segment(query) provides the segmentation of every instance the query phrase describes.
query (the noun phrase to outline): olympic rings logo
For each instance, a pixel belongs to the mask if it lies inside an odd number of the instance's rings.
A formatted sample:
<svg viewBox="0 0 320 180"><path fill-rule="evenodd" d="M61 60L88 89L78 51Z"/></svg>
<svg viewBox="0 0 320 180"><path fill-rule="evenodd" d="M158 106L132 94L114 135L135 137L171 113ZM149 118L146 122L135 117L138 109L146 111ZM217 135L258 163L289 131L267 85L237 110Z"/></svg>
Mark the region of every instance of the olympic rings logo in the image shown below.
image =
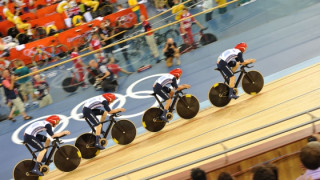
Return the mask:
<svg viewBox="0 0 320 180"><path fill-rule="evenodd" d="M141 99L153 98L154 97L149 95L154 92L151 90L139 91L135 91L134 93L133 89L140 83L148 79L158 77L164 75L163 73L161 74L156 74L148 76L138 80L133 83L127 88L126 93L125 95L114 93L117 98L114 103L110 104L110 109L120 108L124 106L126 102L126 98ZM62 118L61 119L61 124L60 124L53 130L57 133L62 131L67 128L68 125L70 120L81 121L85 121L85 120L81 118L82 114L81 108L83 104L84 104L86 100L79 103L71 110L70 115L71 116L67 116L62 114L55 114ZM22 144L23 140L19 138L19 134L21 134L26 127L32 123L38 121L43 120L49 116L51 115L46 115L33 120L21 126L16 130L14 132L11 137L11 139L14 143L18 144ZM129 119L135 117L141 116L144 112L146 110L143 110L143 111L128 115L123 115L122 114L121 119ZM64 138L64 142L71 142L76 140L76 138L72 138L68 139ZM155 99L155 102L150 106L157 106L157 102ZM117 107L113 107L116 103ZM152 87L152 85L149 86Z"/></svg>
<svg viewBox="0 0 320 180"><path fill-rule="evenodd" d="M133 23L133 19L134 19L136 15L132 12L123 16L117 17L116 20L117 21L121 22L119 23L123 25L124 24L131 24Z"/></svg>
<svg viewBox="0 0 320 180"><path fill-rule="evenodd" d="M36 48L34 47L33 47L29 49L25 49L23 52L24 55L29 57L33 57L37 52ZM42 49L44 48L44 45L39 45L36 47L38 47Z"/></svg>

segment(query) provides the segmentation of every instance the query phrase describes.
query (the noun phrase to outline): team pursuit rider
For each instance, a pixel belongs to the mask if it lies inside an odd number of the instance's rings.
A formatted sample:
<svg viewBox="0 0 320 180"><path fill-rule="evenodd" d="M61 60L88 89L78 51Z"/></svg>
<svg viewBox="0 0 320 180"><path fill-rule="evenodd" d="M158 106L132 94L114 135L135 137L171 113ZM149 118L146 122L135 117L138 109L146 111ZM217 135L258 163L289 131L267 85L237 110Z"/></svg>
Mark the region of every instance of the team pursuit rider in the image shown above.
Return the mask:
<svg viewBox="0 0 320 180"><path fill-rule="evenodd" d="M247 64L256 62L256 59L250 59L244 60L243 58L243 54L246 50L247 46L247 44L243 42L238 44L237 44L234 48L226 50L219 55L217 62L217 66L229 79L229 92L228 97L231 98L236 99L240 96L238 96L233 93L233 89L235 85L235 78L234 73L241 64L242 66Z"/></svg>
<svg viewBox="0 0 320 180"><path fill-rule="evenodd" d="M45 136L46 135L38 134L41 132L46 130L46 132L52 137L50 138L60 137L64 135L68 135L71 133L67 130L59 133L53 133L52 127L56 127L59 123L60 121L60 117L56 115L52 115L47 118L43 121L38 121L33 123L27 127L24 133L24 143L28 144L39 151L40 151L37 157L35 165L33 169L32 168L32 173L42 176L44 175L41 171L40 173L39 166L40 162L44 162L47 160L46 153L48 149L44 148L50 146L50 139ZM45 142L45 146L44 145L40 142Z"/></svg>
<svg viewBox="0 0 320 180"><path fill-rule="evenodd" d="M100 139L101 130L102 126L101 122L103 122L107 116L108 113L111 114L119 112L123 112L126 110L123 108L117 108L112 110L109 106L116 98L115 94L109 93L105 93L105 94L88 99L84 104L82 112L83 112L83 116L89 120L95 127L96 125L96 140L95 147L96 147L101 150L105 148L104 147L100 145L99 141ZM101 115L100 121L98 120L97 115Z"/></svg>
<svg viewBox="0 0 320 180"><path fill-rule="evenodd" d="M190 85L186 84L180 85L178 87L177 83L177 80L181 77L182 73L182 70L179 68L175 68L177 69L174 69L167 74L164 75L158 78L155 82L153 86L154 93L155 93L160 96L163 100L165 100L164 110L161 116L159 117L164 121L169 122L167 119L166 115L169 108L171 104L172 99L171 99L175 91L178 91L182 89L186 89L190 88ZM171 89L167 86L171 85L174 89Z"/></svg>

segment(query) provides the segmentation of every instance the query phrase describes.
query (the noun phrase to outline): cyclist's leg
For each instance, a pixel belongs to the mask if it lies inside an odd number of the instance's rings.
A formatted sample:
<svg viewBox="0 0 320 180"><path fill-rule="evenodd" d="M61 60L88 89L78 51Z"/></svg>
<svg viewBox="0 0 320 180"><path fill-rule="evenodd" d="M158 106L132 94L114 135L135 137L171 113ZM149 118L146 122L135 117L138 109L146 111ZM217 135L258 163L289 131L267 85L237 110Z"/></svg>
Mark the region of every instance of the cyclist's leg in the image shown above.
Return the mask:
<svg viewBox="0 0 320 180"><path fill-rule="evenodd" d="M163 87L159 84L157 83L154 88L154 92L162 98L165 102L163 114L160 117L161 119L167 122L168 122L167 117L166 119L166 114L171 104L171 98L168 93L169 93L170 91L170 89L169 88ZM168 88L169 90L169 92L168 92Z"/></svg>
<svg viewBox="0 0 320 180"><path fill-rule="evenodd" d="M229 95L228 93L229 98L232 98L237 99L239 96L234 95L233 90L235 83L235 77L233 72L229 65L223 60L220 60L218 64L218 68L222 70L221 71L229 78Z"/></svg>
<svg viewBox="0 0 320 180"><path fill-rule="evenodd" d="M41 162L45 153L46 153L47 149L45 149L43 145L39 139L31 135L27 134L25 134L24 137L24 142L28 144L37 150L41 150L38 155L37 158L34 168L32 169L32 173L36 174L40 176L41 176L45 175L41 172L40 173L39 165Z"/></svg>
<svg viewBox="0 0 320 180"><path fill-rule="evenodd" d="M96 128L96 142L94 146L98 148L99 149L104 149L104 147L100 145L99 141L100 137L101 129L102 125L101 124L96 116L96 114L94 112L98 113L96 111L89 109L91 108L84 107L83 109L83 113L84 117L86 117Z"/></svg>

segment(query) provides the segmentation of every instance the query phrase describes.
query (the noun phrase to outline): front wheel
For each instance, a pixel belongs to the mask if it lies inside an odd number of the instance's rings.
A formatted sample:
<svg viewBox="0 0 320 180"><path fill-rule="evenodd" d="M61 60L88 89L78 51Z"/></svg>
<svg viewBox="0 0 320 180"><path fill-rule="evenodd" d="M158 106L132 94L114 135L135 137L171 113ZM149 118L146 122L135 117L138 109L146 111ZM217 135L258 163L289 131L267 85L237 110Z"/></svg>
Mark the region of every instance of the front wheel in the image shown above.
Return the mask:
<svg viewBox="0 0 320 180"><path fill-rule="evenodd" d="M53 52L56 59L57 60L58 60L62 59L68 56L68 53L69 51L67 46L63 44L59 44L55 46L54 52Z"/></svg>
<svg viewBox="0 0 320 180"><path fill-rule="evenodd" d="M228 96L229 90L229 86L223 83L215 83L211 88L209 92L209 99L212 104L213 105L217 107L221 107L225 106L229 103L231 99Z"/></svg>
<svg viewBox="0 0 320 180"><path fill-rule="evenodd" d="M79 84L77 80L75 78L71 77L69 77L65 78L62 82L62 87L66 92L70 93L75 92L78 88Z"/></svg>
<svg viewBox="0 0 320 180"><path fill-rule="evenodd" d="M190 94L185 94L178 100L176 106L177 114L182 118L186 119L190 119L194 117L198 114L200 108L200 104L197 98L194 96Z"/></svg>
<svg viewBox="0 0 320 180"><path fill-rule="evenodd" d="M42 67L48 64L48 63L50 56L45 53L41 52L42 53L36 53L32 58L32 62L34 66L37 66Z"/></svg>
<svg viewBox="0 0 320 180"><path fill-rule="evenodd" d="M258 94L262 89L264 85L264 79L262 75L257 71L248 71L244 76L242 80L242 87L244 91L248 94L253 95Z"/></svg>
<svg viewBox="0 0 320 180"><path fill-rule="evenodd" d="M13 174L13 178L17 180L38 180L39 178L39 176L31 172L34 166L35 166L35 162L33 160L29 159L26 159L21 161L14 167Z"/></svg>
<svg viewBox="0 0 320 180"><path fill-rule="evenodd" d="M165 122L159 118L163 112L160 108L154 107L152 107L150 108L144 112L142 119L142 123L143 127L149 131L153 132L157 132L164 128L166 122Z"/></svg>
<svg viewBox="0 0 320 180"><path fill-rule="evenodd" d="M134 124L134 123L129 120L120 120L115 123L114 123L111 130L111 136L114 142L118 144L125 145L129 144L130 143L135 139L136 135L136 128Z"/></svg>
<svg viewBox="0 0 320 180"><path fill-rule="evenodd" d="M96 156L100 153L100 150L94 146L96 139L95 135L94 135L90 133L84 133L77 138L75 142L75 146L80 150L81 154L81 156L85 159L90 159Z"/></svg>
<svg viewBox="0 0 320 180"><path fill-rule="evenodd" d="M78 148L72 145L63 145L65 146L61 146L58 150L55 151L54 158L54 163L56 167L60 170L64 172L68 172L72 171L78 167L80 163L81 159L81 154Z"/></svg>

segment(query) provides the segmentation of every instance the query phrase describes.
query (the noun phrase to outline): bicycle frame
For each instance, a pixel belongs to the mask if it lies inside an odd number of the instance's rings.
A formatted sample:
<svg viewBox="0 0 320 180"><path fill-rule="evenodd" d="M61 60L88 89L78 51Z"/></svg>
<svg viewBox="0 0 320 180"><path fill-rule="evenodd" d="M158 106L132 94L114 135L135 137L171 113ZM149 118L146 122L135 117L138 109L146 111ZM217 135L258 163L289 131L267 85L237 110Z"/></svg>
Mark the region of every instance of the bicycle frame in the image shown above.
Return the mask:
<svg viewBox="0 0 320 180"><path fill-rule="evenodd" d="M242 79L245 74L247 74L247 70L246 72L245 67L250 68L254 66L250 66L244 65L246 66L242 66L239 68L241 69L233 73L235 74L240 73L240 74L235 84L235 88L237 88L239 84L241 79ZM228 77L219 69L218 69L221 74L223 77L225 81L225 84L228 80ZM249 80L252 81L250 77L249 76Z"/></svg>
<svg viewBox="0 0 320 180"><path fill-rule="evenodd" d="M106 138L110 131L113 124L117 125L115 124L117 124L115 118L114 120L114 116L119 116L116 114L112 114L109 119L102 122L100 123L103 125L105 123L110 122L107 129L104 133L100 133L103 135L103 138ZM92 130L93 133L97 132L96 131L93 125L91 124L87 118L85 118L86 121ZM101 128L102 131L102 126Z"/></svg>
<svg viewBox="0 0 320 180"><path fill-rule="evenodd" d="M177 100L181 98L180 93L183 95L183 93L180 89L180 91L176 91L173 96L173 101L170 106L168 111L172 113L174 109L175 103L176 105ZM156 95L155 93L154 95L156 99L159 104L160 107L163 111L164 107L162 103Z"/></svg>

